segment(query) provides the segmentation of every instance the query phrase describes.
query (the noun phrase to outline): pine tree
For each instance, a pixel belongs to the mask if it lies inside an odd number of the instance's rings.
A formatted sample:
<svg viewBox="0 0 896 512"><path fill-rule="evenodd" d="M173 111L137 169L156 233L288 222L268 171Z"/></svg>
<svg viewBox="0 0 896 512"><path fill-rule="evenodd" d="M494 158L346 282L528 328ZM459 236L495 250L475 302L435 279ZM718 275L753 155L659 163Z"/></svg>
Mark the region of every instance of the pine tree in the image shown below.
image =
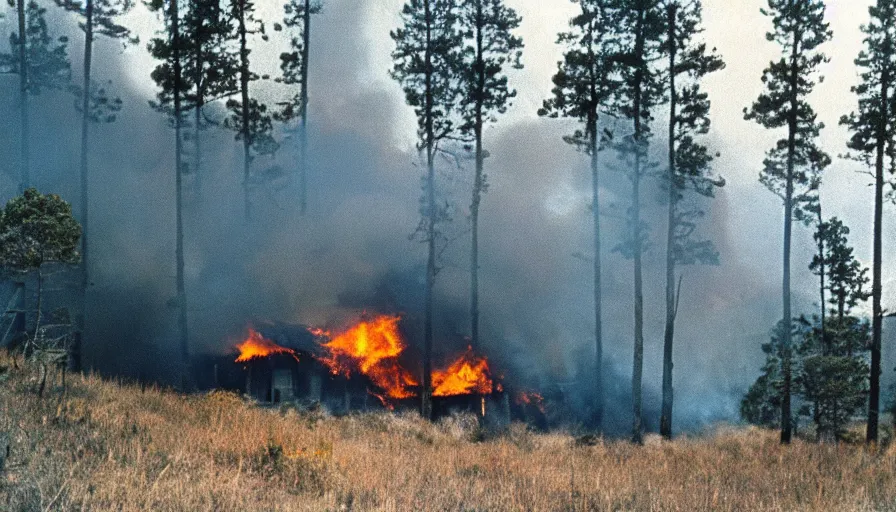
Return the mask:
<svg viewBox="0 0 896 512"><path fill-rule="evenodd" d="M660 0L620 0L620 18L615 22L624 48L622 58L622 80L618 90L621 114L633 122L633 132L620 146L626 159L631 158L627 166L632 189L629 217L630 234L628 240L618 249L633 260L634 304L634 348L632 382L632 442L642 443L642 390L644 333L642 257L645 246L646 232L641 216L641 183L647 168L647 151L651 134L650 122L653 117L653 110L662 100L662 83L654 64L661 58L665 19Z"/></svg>
<svg viewBox="0 0 896 512"><path fill-rule="evenodd" d="M193 161L190 171L194 178L194 192L201 197L203 173L202 169L203 157L202 133L210 125L217 124L216 119L210 119L205 113L205 106L238 93L236 77L239 69L238 55L227 45L234 36L228 13L223 7L221 0L192 0L182 26L183 39L190 42L184 53L183 75L189 77L192 87L184 93L184 110L192 109L194 118L192 127Z"/></svg>
<svg viewBox="0 0 896 512"><path fill-rule="evenodd" d="M85 293L89 282L89 185L90 123L113 123L122 106L121 98L111 96L106 85L94 82L92 75L93 47L97 36L102 36L112 39L123 40L125 44L138 44L138 38L132 34L128 28L118 23L117 18L129 12L133 5L132 0L87 0L83 3L71 0L56 0L58 5L78 15L82 20L80 27L84 32L83 74L81 87L75 90L80 99L81 129L80 168L80 219L82 230L81 242L82 288Z"/></svg>
<svg viewBox="0 0 896 512"><path fill-rule="evenodd" d="M595 339L594 400L593 423L598 430L602 427L605 396L602 374L603 362L601 222L600 215L600 168L598 160L599 153L610 141L612 134L608 129L601 130L600 122L602 115L612 115L612 97L619 78L615 63L620 50L612 34L617 13L609 0L572 0L580 6L580 12L570 20L570 31L559 34L558 43L567 47L554 78L553 97L545 101L538 115L576 119L583 125L572 134L564 137L565 141L590 156L590 167L592 182L593 260Z"/></svg>
<svg viewBox="0 0 896 512"><path fill-rule="evenodd" d="M392 54L394 65L390 75L403 86L407 103L414 108L418 121L418 148L426 155L426 170L421 224L418 231L427 247L427 261L424 300L424 336L421 414L426 418L432 418L432 401L433 289L437 272L436 249L439 235L438 224L444 217L444 212L436 202L435 161L441 142L456 135L457 92L455 71L458 67L458 51L462 43L462 35L457 28L457 13L454 0L409 0L402 9L402 27L390 33L397 46Z"/></svg>
<svg viewBox="0 0 896 512"><path fill-rule="evenodd" d="M665 327L660 432L666 438L672 438L673 389L672 381L674 328L679 305L681 278L677 275L676 266L698 263L718 264L718 254L711 241L695 239L696 222L705 214L698 204L682 204L694 196L713 197L715 189L724 185L724 180L712 174L710 166L714 156L694 138L708 133L710 104L707 94L701 90L700 82L706 75L724 68L722 59L696 39L702 31L702 3L698 0L683 2L672 0L666 4L667 14L667 31L666 50L668 59L669 149L666 183L668 190L668 220L666 266L666 323Z"/></svg>
<svg viewBox="0 0 896 512"><path fill-rule="evenodd" d="M796 384L808 406L803 408L802 413L813 418L819 440L840 438L846 424L865 403L867 397L869 368L865 358L870 332L868 323L852 315L852 309L870 296L865 289L868 282L867 271L855 257L847 239L850 230L836 217L818 225L815 237L822 252L814 257L809 266L813 273L820 274L827 268L826 280L821 281L824 290L832 294L824 308L831 307L831 318L822 323L818 316L813 323L802 317L802 342L798 348L799 370Z"/></svg>
<svg viewBox="0 0 896 512"><path fill-rule="evenodd" d="M290 122L296 118L300 118L300 160L298 168L300 213L305 214L307 207L307 126L308 80L310 55L311 16L322 12L323 2L319 0L291 0L284 7L285 16L283 24L293 30L289 43L291 50L280 54L282 76L277 80L285 85L299 85L299 92L280 104L281 110L274 115L279 122Z"/></svg>
<svg viewBox="0 0 896 512"><path fill-rule="evenodd" d="M788 323L792 317L791 302L791 244L793 219L806 214L806 204L813 199L820 173L830 164L830 157L819 148L815 141L823 125L816 120L816 115L806 98L815 86L817 67L827 59L817 48L833 36L824 20L825 6L823 0L768 0L768 7L761 12L772 19L774 27L765 37L781 46L783 54L780 60L771 62L761 78L767 88L745 113L745 118L770 129L787 128L787 137L782 139L767 153L760 181L784 201L783 298L783 320ZM792 356L791 329L783 328L782 365L783 389L781 421L781 443L789 443L792 436L791 412Z"/></svg>
<svg viewBox="0 0 896 512"><path fill-rule="evenodd" d="M483 147L483 130L487 123L497 121L497 115L505 112L516 92L509 86L505 68L521 69L522 39L512 34L519 26L522 20L514 10L505 6L503 0L463 0L459 6L459 19L464 41L458 73L461 91L460 105L462 122L459 128L461 133L473 139L475 156L475 172L470 213L471 217L471 342L473 347L479 347L479 213L482 196L488 186L487 177L484 171L485 151Z"/></svg>
<svg viewBox="0 0 896 512"><path fill-rule="evenodd" d="M264 24L255 17L255 4L250 0L230 0L230 16L235 24L239 59L239 84L240 100L231 99L226 102L230 115L223 124L236 132L236 139L243 142L243 180L245 208L245 216L247 220L251 218L251 199L250 194L253 183L251 165L257 155L272 155L279 148L272 135L273 127L273 117L266 104L251 96L249 88L250 83L262 77L251 71L250 58L249 35L260 34L263 40L267 40Z"/></svg>
<svg viewBox="0 0 896 512"><path fill-rule="evenodd" d="M46 10L32 0L25 5L24 0L18 0L17 5L18 31L10 35L10 54L0 54L0 72L18 75L20 84L20 172L19 193L31 186L30 165L30 129L29 96L38 94L45 89L63 89L68 85L70 77L70 65L67 54L68 39L63 36L55 38L51 35L45 18Z"/></svg>
<svg viewBox="0 0 896 512"><path fill-rule="evenodd" d="M874 185L872 290L872 330L869 405L866 439L868 443L877 443L878 437L880 402L881 346L883 312L881 302L882 293L883 239L883 215L884 189L887 182L893 183L886 170L893 171L893 157L896 150L896 125L894 121L894 83L896 79L896 57L894 53L894 43L896 36L896 0L878 0L869 8L870 22L861 28L865 34L864 48L854 62L860 69L860 83L852 89L858 98L858 110L841 120L853 133L848 145L854 157L873 167ZM886 165L886 158L890 158L890 167Z"/></svg>
<svg viewBox="0 0 896 512"><path fill-rule="evenodd" d="M150 53L157 59L162 61L153 71L151 77L160 88L156 102L150 102L153 107L170 116L175 131L175 215L176 237L176 296L173 302L178 311L178 331L182 362L182 371L186 372L190 363L188 326L187 321L187 300L185 288L184 259L183 200L183 130L184 118L183 99L185 92L190 89L191 84L183 72L183 66L189 43L182 35L181 12L178 0L152 0L149 6L153 11L162 12L165 23L165 28L161 37L153 39L149 45ZM186 385L187 377L185 372L182 384Z"/></svg>

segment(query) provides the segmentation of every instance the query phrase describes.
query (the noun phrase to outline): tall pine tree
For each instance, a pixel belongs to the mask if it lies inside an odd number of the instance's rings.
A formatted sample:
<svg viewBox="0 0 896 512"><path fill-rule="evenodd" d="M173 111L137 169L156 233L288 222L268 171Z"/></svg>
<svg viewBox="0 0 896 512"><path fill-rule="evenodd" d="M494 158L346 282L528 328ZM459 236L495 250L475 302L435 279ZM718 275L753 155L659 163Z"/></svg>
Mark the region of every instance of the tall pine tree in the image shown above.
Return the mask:
<svg viewBox="0 0 896 512"><path fill-rule="evenodd" d="M620 59L622 63L622 80L618 89L620 112L633 123L633 132L619 145L627 162L627 173L632 183L631 202L629 212L629 238L620 248L625 255L633 259L634 311L634 344L632 386L632 442L641 443L643 434L642 415L643 348L644 344L643 278L642 259L645 244L646 232L641 216L641 185L648 166L647 152L652 134L650 124L655 108L662 100L662 81L655 64L662 56L665 16L660 0L619 0L620 16L615 23L624 48Z"/></svg>
<svg viewBox="0 0 896 512"><path fill-rule="evenodd" d="M249 87L251 82L262 78L252 71L250 64L250 36L259 34L263 40L267 40L264 24L255 15L255 4L250 0L230 0L230 18L234 24L239 59L238 78L240 99L231 99L226 102L231 115L225 121L224 125L236 132L236 139L243 143L243 179L245 214L247 220L251 219L251 192L254 181L251 170L253 160L259 155L271 155L279 148L272 135L273 127L273 117L266 104L251 96Z"/></svg>
<svg viewBox="0 0 896 512"><path fill-rule="evenodd" d="M77 14L81 19L80 28L84 31L83 66L82 84L77 92L80 97L81 131L80 164L80 220L82 228L81 245L81 257L83 286L85 290L90 280L89 273L89 213L90 209L89 182L90 123L113 122L122 105L120 98L110 96L110 92L102 82L95 82L92 75L94 41L100 36L115 40L121 40L126 44L136 44L138 40L127 27L118 23L117 19L129 12L133 5L132 0L87 0L83 3L71 0L57 0L57 4L69 11Z"/></svg>
<svg viewBox="0 0 896 512"><path fill-rule="evenodd" d="M10 35L10 54L0 54L0 72L18 75L20 87L20 168L19 189L20 193L31 186L30 163L30 125L29 96L38 94L45 89L62 89L68 85L70 77L70 65L67 54L68 39L63 36L54 38L50 32L46 19L46 9L40 6L33 0L25 4L25 0L19 0L17 4L18 30Z"/></svg>
<svg viewBox="0 0 896 512"><path fill-rule="evenodd" d="M460 107L462 116L461 133L473 139L475 158L475 170L470 214L471 218L471 342L473 347L479 347L479 320L480 316L479 295L479 215L482 196L488 185L484 171L485 153L483 146L483 131L488 122L497 122L497 115L505 112L516 92L509 86L505 68L521 69L522 40L513 34L522 21L519 15L502 0L463 0L459 7L459 21L464 40L458 73L461 91Z"/></svg>
<svg viewBox="0 0 896 512"><path fill-rule="evenodd" d="M456 135L457 87L456 73L459 49L462 43L462 35L457 26L457 10L454 0L409 0L402 9L403 26L390 33L397 46L392 54L394 65L390 75L403 86L407 103L414 108L418 121L418 149L425 153L426 165L422 218L418 231L427 247L427 260L424 299L424 344L421 404L421 414L426 418L432 418L432 378L433 306L433 289L437 272L436 249L439 235L438 224L445 214L437 203L435 172L435 160L441 142Z"/></svg>
<svg viewBox="0 0 896 512"><path fill-rule="evenodd" d="M841 120L853 133L848 145L854 157L873 167L874 185L872 289L872 330L869 405L866 439L868 443L876 443L878 438L880 403L881 347L883 312L881 301L882 296L883 238L883 207L885 183L892 183L893 160L896 143L896 125L893 118L896 113L894 86L896 75L896 0L878 0L869 8L870 22L861 28L865 34L864 48L854 62L860 69L860 83L852 89L858 98L858 110ZM890 158L890 166L885 162Z"/></svg>
<svg viewBox="0 0 896 512"><path fill-rule="evenodd" d="M277 81L289 85L299 85L299 92L280 104L281 110L274 114L276 119L283 122L289 122L297 118L300 122L300 149L298 170L300 211L303 215L307 209L307 154L308 150L307 135L307 109L309 90L308 78L309 74L311 25L312 15L320 13L323 8L323 0L291 0L284 7L285 17L283 23L293 31L289 40L290 50L280 54L282 76Z"/></svg>
<svg viewBox="0 0 896 512"><path fill-rule="evenodd" d="M793 220L806 212L805 205L813 199L819 175L830 163L830 157L818 147L815 140L823 127L807 99L816 84L817 67L827 59L818 48L832 37L824 18L825 6L823 0L768 0L768 7L761 12L772 19L773 28L766 37L780 46L783 54L779 60L771 62L763 72L762 81L766 88L750 108L744 110L746 120L752 120L769 129L787 128L787 134L767 153L760 181L784 201L784 220L782 306L782 319L788 325L792 318L791 299L791 244ZM783 387L781 405L781 443L790 443L792 436L791 390L792 386L792 329L786 325L781 328L782 342L781 356Z"/></svg>
<svg viewBox="0 0 896 512"><path fill-rule="evenodd" d="M672 438L673 388L672 382L674 329L679 305L681 278L677 274L676 266L698 263L718 264L718 255L711 241L699 240L694 237L697 221L705 214L700 206L693 203L694 196L713 197L716 188L724 185L724 180L712 174L710 166L714 156L695 137L707 134L710 126L710 102L700 83L706 75L724 68L722 59L697 39L702 32L702 3L698 0L683 1L673 0L667 3L666 40L669 113L668 156L666 183L668 190L667 248L666 255L666 321L665 325L660 432L666 438Z"/></svg>
<svg viewBox="0 0 896 512"><path fill-rule="evenodd" d="M189 7L182 24L183 40L190 42L184 50L184 75L189 78L191 88L184 92L184 110L192 109L194 117L191 137L193 147L192 164L189 170L194 179L194 192L201 197L203 176L203 133L210 125L217 124L217 120L208 117L205 112L207 106L219 100L236 94L238 90L236 77L239 69L238 56L228 44L233 38L233 28L229 19L229 13L222 5L222 0L191 0Z"/></svg>
<svg viewBox="0 0 896 512"><path fill-rule="evenodd" d="M610 131L601 129L601 116L611 114L613 92L619 79L614 61L619 49L613 34L617 12L610 0L571 0L579 5L580 10L570 21L570 31L559 34L558 43L567 48L553 78L553 96L545 102L538 115L576 119L583 125L563 139L589 156L592 186L593 260L593 285L595 332L595 348L593 420L595 428L602 429L605 394L602 375L603 361L601 220L600 215L600 177L599 152L604 149L611 137Z"/></svg>
<svg viewBox="0 0 896 512"><path fill-rule="evenodd" d="M173 303L177 311L178 337L182 360L183 384L186 385L190 358L187 316L187 300L185 288L184 257L183 200L183 184L184 164L183 159L184 93L192 86L183 72L184 62L188 49L189 42L183 37L181 12L179 0L152 0L149 6L153 11L161 12L164 20L164 28L160 37L154 38L149 45L150 53L161 62L153 71L151 76L160 89L156 101L151 103L158 110L169 115L174 129L175 141L174 168L175 180L176 294Z"/></svg>

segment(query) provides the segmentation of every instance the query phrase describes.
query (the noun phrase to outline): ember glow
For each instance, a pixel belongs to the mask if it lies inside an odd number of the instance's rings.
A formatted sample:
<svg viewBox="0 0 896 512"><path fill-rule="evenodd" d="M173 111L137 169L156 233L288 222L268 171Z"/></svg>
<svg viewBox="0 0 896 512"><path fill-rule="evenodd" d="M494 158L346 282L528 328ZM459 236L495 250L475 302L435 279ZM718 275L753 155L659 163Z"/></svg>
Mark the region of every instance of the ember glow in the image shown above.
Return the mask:
<svg viewBox="0 0 896 512"><path fill-rule="evenodd" d="M538 393L532 392L520 392L515 396L515 401L518 405L525 406L531 405L536 407L540 412L545 413L544 399L543 396Z"/></svg>
<svg viewBox="0 0 896 512"><path fill-rule="evenodd" d="M246 362L256 358L262 358L270 356L274 354L288 354L297 359L295 352L289 348L282 347L263 337L260 333L250 327L247 339L236 347L240 353L234 362Z"/></svg>
<svg viewBox="0 0 896 512"><path fill-rule="evenodd" d="M485 395L493 393L494 386L487 360L483 357L474 355L471 346L464 354L444 370L434 370L432 375L433 389L433 396L441 397L474 394Z"/></svg>
<svg viewBox="0 0 896 512"><path fill-rule="evenodd" d="M400 317L382 315L369 320L363 320L343 333L336 336L321 346L327 351L327 355L320 358L321 362L327 365L334 375L342 374L348 377L353 373L359 373L366 376L390 398L395 399L411 398L415 395L414 390L419 384L413 375L401 365L398 359L406 347L398 328Z"/></svg>

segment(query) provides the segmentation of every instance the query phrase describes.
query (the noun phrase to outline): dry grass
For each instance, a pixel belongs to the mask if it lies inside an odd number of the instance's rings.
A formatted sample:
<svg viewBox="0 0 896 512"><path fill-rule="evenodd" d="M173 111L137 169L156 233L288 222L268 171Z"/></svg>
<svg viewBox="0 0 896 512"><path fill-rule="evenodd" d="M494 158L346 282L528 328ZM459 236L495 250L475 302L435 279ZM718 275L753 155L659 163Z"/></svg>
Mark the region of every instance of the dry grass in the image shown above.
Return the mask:
<svg viewBox="0 0 896 512"><path fill-rule="evenodd" d="M475 420L458 416L435 426L408 415L371 414L340 418L257 409L231 394L184 396L157 389L142 390L90 377L72 377L66 397L57 392L38 402L30 372L18 371L0 383L0 436L8 431L12 453L0 478L0 510L179 510L190 511L313 510L442 511L731 510L896 511L896 447L870 452L859 446L815 445L799 441L788 447L778 446L775 433L749 429L727 429L708 437L665 443L652 438L641 448L621 442L598 442L592 446L578 445L568 433L533 434L520 425L480 442Z"/></svg>

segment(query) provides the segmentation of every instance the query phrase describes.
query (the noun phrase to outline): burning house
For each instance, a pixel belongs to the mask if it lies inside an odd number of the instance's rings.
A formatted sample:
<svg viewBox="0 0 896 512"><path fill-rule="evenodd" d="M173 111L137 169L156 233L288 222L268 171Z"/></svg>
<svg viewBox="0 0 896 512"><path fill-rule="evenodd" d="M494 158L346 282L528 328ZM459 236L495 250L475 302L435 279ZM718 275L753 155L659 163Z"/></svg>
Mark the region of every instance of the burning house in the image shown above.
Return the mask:
<svg viewBox="0 0 896 512"><path fill-rule="evenodd" d="M339 333L296 325L274 325L259 329L250 328L244 340L234 346L235 353L215 359L212 377L205 377L206 386L237 390L263 404L298 402L321 405L335 412L372 409L418 409L421 384L417 375L409 370L407 346L399 328L400 316L381 315L363 319ZM488 359L469 348L446 365L434 368L432 374L434 414L439 417L462 409L499 423L531 416L533 410L544 412L540 395L520 392L513 400L491 368Z"/></svg>

